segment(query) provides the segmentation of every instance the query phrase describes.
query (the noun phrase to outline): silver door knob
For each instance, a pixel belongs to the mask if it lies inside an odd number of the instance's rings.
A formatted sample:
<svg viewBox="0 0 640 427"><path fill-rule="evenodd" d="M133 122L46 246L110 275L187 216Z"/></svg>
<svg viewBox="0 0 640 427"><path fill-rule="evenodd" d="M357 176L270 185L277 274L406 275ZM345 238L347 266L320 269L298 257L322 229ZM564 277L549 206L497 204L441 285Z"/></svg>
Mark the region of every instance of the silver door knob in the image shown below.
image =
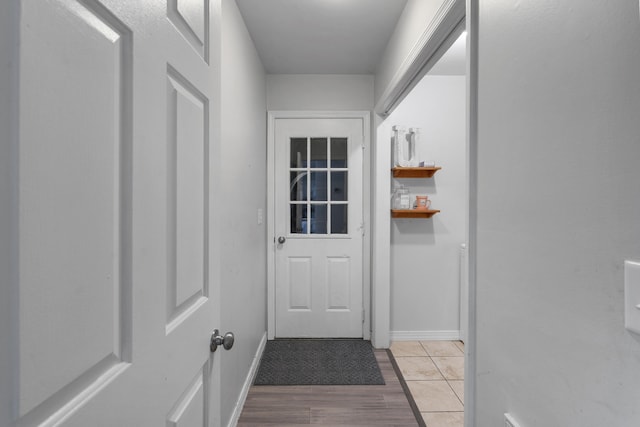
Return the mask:
<svg viewBox="0 0 640 427"><path fill-rule="evenodd" d="M278 239L278 243L280 244L284 244L286 240L287 239L283 236L279 236Z"/></svg>
<svg viewBox="0 0 640 427"><path fill-rule="evenodd" d="M220 335L219 329L214 329L213 333L211 337L210 346L210 351L214 353L221 344L226 351L232 348L234 343L235 338L233 333L227 332L224 336Z"/></svg>

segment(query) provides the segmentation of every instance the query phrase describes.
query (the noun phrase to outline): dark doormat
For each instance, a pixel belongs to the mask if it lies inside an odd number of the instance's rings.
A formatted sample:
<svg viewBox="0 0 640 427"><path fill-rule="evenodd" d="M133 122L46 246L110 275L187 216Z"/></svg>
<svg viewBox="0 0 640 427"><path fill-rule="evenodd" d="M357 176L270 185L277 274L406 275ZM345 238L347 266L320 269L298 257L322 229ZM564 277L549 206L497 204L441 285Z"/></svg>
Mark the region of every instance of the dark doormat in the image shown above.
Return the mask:
<svg viewBox="0 0 640 427"><path fill-rule="evenodd" d="M385 383L381 373L370 342L362 340L350 339L278 339L267 342L254 383L256 385L384 385Z"/></svg>

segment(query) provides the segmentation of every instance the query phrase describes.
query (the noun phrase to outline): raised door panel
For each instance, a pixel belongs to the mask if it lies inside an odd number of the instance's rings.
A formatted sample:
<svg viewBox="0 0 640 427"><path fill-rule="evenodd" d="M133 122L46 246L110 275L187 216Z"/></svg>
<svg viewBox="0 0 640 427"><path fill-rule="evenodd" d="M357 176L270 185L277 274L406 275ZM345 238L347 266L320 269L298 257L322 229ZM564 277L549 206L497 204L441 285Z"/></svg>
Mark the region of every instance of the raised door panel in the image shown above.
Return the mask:
<svg viewBox="0 0 640 427"><path fill-rule="evenodd" d="M326 289L326 297L327 303L325 308L329 311L346 311L350 310L351 306L350 300L351 296L351 282L350 278L351 272L351 261L349 257L326 257L327 282L324 288Z"/></svg>
<svg viewBox="0 0 640 427"><path fill-rule="evenodd" d="M168 208L169 228L168 281L167 302L168 320L167 331L172 331L177 326L184 315L204 301L208 295L207 261L208 255L207 235L208 203L208 135L208 100L200 91L175 69L169 66L167 83L168 93L168 140L169 162L168 169L169 181L168 185L169 199Z"/></svg>
<svg viewBox="0 0 640 427"><path fill-rule="evenodd" d="M122 371L130 359L131 325L130 306L131 278L129 269L131 254L128 231L131 221L131 97L131 33L115 16L96 3L64 2L23 2L23 18L38 22L37 32L26 26L21 33L22 45L35 55L23 55L22 60L22 81L30 83L21 85L20 206L20 230L19 271L20 279L19 350L21 362L19 369L19 414L24 425L34 423L77 401L78 397ZM42 72L42 64L47 64L46 72Z"/></svg>
<svg viewBox="0 0 640 427"><path fill-rule="evenodd" d="M312 293L312 259L309 257L290 257L288 260L288 295L284 298L288 301L287 308L290 311L310 311L312 306L312 301L311 297Z"/></svg>
<svg viewBox="0 0 640 427"><path fill-rule="evenodd" d="M189 384L168 413L167 418L166 427L205 427L209 426L209 410L207 402L209 397L209 386L210 382L208 365L204 367Z"/></svg>
<svg viewBox="0 0 640 427"><path fill-rule="evenodd" d="M187 42L203 59L207 63L209 63L209 1L205 0L168 0L167 5L167 15L169 20Z"/></svg>

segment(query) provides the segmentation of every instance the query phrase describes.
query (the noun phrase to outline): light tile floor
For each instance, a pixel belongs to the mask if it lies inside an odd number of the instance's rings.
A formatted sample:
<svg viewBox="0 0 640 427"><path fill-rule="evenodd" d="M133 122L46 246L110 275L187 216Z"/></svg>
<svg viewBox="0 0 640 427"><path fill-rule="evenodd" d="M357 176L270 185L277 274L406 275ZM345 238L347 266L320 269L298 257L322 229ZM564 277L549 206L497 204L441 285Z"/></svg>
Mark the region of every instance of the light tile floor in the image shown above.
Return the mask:
<svg viewBox="0 0 640 427"><path fill-rule="evenodd" d="M399 341L392 343L391 350L427 427L464 427L464 344L459 341Z"/></svg>

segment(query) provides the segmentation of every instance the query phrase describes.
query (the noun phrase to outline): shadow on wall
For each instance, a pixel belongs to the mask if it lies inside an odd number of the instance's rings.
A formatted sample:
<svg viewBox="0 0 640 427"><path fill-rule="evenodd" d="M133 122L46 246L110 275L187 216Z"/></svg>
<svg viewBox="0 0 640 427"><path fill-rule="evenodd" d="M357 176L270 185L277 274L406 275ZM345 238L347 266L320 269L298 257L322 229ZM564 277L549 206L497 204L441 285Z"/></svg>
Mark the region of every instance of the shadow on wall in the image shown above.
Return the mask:
<svg viewBox="0 0 640 427"><path fill-rule="evenodd" d="M434 232L435 228L434 223L435 220L425 221L417 221L411 218L401 219L394 219L392 225L392 231L394 230L402 237L401 240L403 245L436 245L436 236ZM395 233L392 232L392 237L391 243L393 244L394 242Z"/></svg>

